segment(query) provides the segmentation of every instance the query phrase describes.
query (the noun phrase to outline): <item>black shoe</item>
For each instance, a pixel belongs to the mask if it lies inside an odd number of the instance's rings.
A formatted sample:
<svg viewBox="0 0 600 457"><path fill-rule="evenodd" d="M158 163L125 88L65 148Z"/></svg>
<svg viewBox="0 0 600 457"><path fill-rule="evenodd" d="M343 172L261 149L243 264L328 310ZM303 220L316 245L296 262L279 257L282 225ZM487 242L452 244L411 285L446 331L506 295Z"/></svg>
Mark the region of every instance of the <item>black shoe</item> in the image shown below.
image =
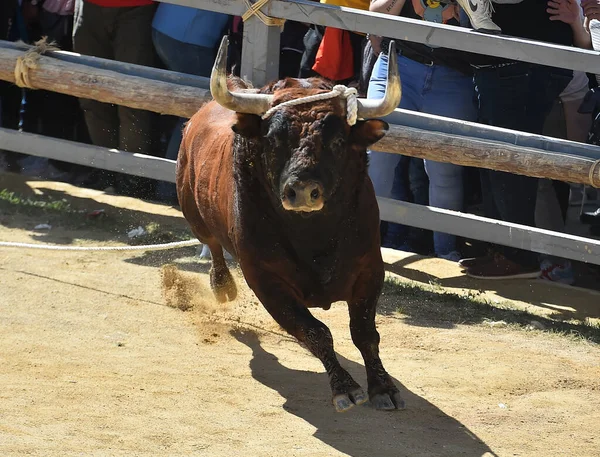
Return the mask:
<svg viewBox="0 0 600 457"><path fill-rule="evenodd" d="M600 225L600 209L599 207L596 211L592 212L585 212L580 215L580 219L581 223L585 224L596 225Z"/></svg>
<svg viewBox="0 0 600 457"><path fill-rule="evenodd" d="M594 236L600 236L600 225L592 225L590 228L590 233Z"/></svg>

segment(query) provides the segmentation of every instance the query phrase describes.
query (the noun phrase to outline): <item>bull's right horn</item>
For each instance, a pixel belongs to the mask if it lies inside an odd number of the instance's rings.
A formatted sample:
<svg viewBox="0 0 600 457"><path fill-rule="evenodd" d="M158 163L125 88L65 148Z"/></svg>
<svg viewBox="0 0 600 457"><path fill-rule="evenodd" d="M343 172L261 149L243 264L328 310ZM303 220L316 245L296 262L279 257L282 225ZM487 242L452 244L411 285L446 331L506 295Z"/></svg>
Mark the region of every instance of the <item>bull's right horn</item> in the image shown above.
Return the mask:
<svg viewBox="0 0 600 457"><path fill-rule="evenodd" d="M369 99L357 98L358 111L357 116L364 119L382 117L386 116L395 110L398 106L400 102L402 94L400 76L398 70L395 42L391 39L388 54L388 64L387 83L384 97L381 99Z"/></svg>
<svg viewBox="0 0 600 457"><path fill-rule="evenodd" d="M215 101L225 108L241 113L255 114L260 115L264 114L270 107L273 96L268 94L263 94L236 92L230 92L227 85L227 59L228 37L224 35L212 70L210 81L210 87L211 93Z"/></svg>

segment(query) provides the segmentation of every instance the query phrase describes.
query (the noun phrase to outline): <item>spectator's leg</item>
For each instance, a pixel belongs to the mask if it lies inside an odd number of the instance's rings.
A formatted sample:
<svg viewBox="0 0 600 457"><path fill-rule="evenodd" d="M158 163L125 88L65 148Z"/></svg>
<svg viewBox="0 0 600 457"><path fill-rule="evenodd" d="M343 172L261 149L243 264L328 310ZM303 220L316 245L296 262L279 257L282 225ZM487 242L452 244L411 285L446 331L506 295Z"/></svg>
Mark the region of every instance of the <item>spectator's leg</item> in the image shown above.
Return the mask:
<svg viewBox="0 0 600 457"><path fill-rule="evenodd" d="M412 201L409 180L411 158L396 154L381 152L370 152L369 167L369 173L377 195L382 197L391 198L403 201ZM374 66L369 85L367 98L382 98L385 92L387 77L388 60L387 56L382 54L378 58ZM408 244L410 236L408 227L388 222L386 231L382 240L382 246L401 248L407 250L414 250ZM419 108L418 102L420 96L416 89L406 82L403 88L403 95L400 107L415 110ZM400 57L398 63L402 81L409 81L420 76L413 74L409 71L412 66ZM419 190L415 188L414 193L418 194Z"/></svg>
<svg viewBox="0 0 600 457"><path fill-rule="evenodd" d="M497 126L541 134L545 118L553 103L570 79L566 74L543 67L521 63L501 67L476 71L475 80L479 101L479 115L482 122ZM486 172L491 192L484 192L484 198L492 198L495 207L502 220L532 226L536 225L534 218L538 183L538 179L495 171ZM502 253L505 260L498 260L492 265L477 265L467 269L468 274L481 277L533 277L540 272L536 253L513 248L501 247L497 249ZM486 203L486 208L493 206Z"/></svg>
<svg viewBox="0 0 600 457"><path fill-rule="evenodd" d="M114 38L115 60L152 67L156 67L158 61L152 40L152 19L156 8L155 4L135 7L120 7L116 17ZM135 109L119 105L118 109L119 129L119 149L134 153L156 156L159 152L159 114L150 111ZM154 197L156 181L148 178L121 175L116 178L116 188L119 193L145 198L150 198Z"/></svg>
<svg viewBox="0 0 600 457"><path fill-rule="evenodd" d="M75 25L73 41L74 51L81 54L110 59L115 59L112 43L111 25L116 8L104 8L88 2L83 2L79 19ZM117 110L115 105L104 103L89 99L80 99L80 103L85 115L86 122L92 142L96 145L111 148L119 148L118 133L119 128Z"/></svg>
<svg viewBox="0 0 600 457"><path fill-rule="evenodd" d="M423 112L462 120L473 121L477 120L477 110L473 100L474 91L472 77L450 68L436 65L432 69L424 99ZM431 206L458 211L463 210L464 198L463 167L450 163L445 163L426 160L425 165L429 179L429 200ZM436 255L453 260L459 260L457 249L456 236L439 232L434 232L434 248Z"/></svg>
<svg viewBox="0 0 600 457"><path fill-rule="evenodd" d="M119 61L152 67L156 67L157 58L152 39L152 30L151 25L156 6L151 5L136 7L120 8L116 19L115 26L114 42L115 60ZM118 109L120 123L119 136L119 148L129 152L156 155L157 135L157 114L149 111L134 109L120 105Z"/></svg>
<svg viewBox="0 0 600 457"><path fill-rule="evenodd" d="M76 5L77 13L75 17L73 40L74 51L78 53L108 59L115 59L112 44L112 36L115 8L104 8L91 3L78 1ZM119 148L118 140L119 128L117 108L115 105L82 98L78 101L83 112L89 138L94 145L110 148ZM102 189L114 185L114 173L106 170L95 169L78 177L73 181L77 185Z"/></svg>
<svg viewBox="0 0 600 457"><path fill-rule="evenodd" d="M169 70L173 71L201 76L210 77L215 57L213 49L181 42L153 29L152 32L152 39L158 56L163 62ZM167 146L166 155L166 159L176 160L182 138L182 131L184 123L186 119L180 118L175 127ZM174 203L177 201L175 184L161 181L157 185L156 191L158 199Z"/></svg>

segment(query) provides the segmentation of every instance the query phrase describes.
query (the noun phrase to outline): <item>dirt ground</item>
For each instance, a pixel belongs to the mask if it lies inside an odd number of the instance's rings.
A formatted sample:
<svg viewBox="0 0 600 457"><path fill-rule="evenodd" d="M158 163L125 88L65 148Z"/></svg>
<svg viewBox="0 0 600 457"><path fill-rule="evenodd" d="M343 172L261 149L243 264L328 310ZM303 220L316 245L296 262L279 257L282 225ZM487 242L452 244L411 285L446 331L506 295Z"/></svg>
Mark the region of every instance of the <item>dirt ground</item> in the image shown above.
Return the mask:
<svg viewBox="0 0 600 457"><path fill-rule="evenodd" d="M600 346L581 338L513 325L495 325L489 322L448 322L404 311L402 296L387 298L386 312L377 316L383 362L403 392L408 408L392 413L377 412L367 404L342 414L334 412L325 373L319 362L277 327L236 274L242 297L228 305L214 304L207 283L208 262L195 258L195 247L151 253L62 252L0 248L0 456L229 456L341 456L364 457L399 456L600 456ZM10 184L25 194L53 194L87 210L102 209L120 222L100 229L54 222L47 235L31 230L44 220L25 214L0 213L0 240L85 245L126 243L126 228L142 221L186 228L178 210L60 184L24 181ZM389 272L425 284L431 282L455 290L471 290L495 303L507 303L542 319L557 316L600 319L600 294L536 281L496 282L469 282L452 263L385 251ZM346 306L338 303L330 311L314 311L332 329L341 362L361 384L366 385L363 363L350 339Z"/></svg>

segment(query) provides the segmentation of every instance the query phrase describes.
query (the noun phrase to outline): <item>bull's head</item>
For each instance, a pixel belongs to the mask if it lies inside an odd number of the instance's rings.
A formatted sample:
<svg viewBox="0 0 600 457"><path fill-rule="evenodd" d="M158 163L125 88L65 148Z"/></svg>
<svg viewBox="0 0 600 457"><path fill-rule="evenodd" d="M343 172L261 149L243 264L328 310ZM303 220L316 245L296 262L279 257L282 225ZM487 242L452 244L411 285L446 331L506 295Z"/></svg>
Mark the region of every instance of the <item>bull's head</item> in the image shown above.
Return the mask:
<svg viewBox="0 0 600 457"><path fill-rule="evenodd" d="M389 127L386 122L374 119L360 120L350 127L346 118L346 100L338 97L274 109L263 120L263 115L272 108L284 102L312 95L326 93L333 89L331 84L319 78L300 80L289 78L267 86L260 90L240 90L229 86L226 70L228 37L224 37L211 74L210 88L215 101L222 106L239 113L233 130L243 136L260 142L261 161L265 178L285 210L306 213L323 210L326 202L343 186L346 190L358 187L356 180L366 175L366 148L384 136ZM401 88L396 59L395 45L391 41L389 53L388 79L384 98L374 100L357 98L358 119L386 116L398 106L401 96Z"/></svg>

